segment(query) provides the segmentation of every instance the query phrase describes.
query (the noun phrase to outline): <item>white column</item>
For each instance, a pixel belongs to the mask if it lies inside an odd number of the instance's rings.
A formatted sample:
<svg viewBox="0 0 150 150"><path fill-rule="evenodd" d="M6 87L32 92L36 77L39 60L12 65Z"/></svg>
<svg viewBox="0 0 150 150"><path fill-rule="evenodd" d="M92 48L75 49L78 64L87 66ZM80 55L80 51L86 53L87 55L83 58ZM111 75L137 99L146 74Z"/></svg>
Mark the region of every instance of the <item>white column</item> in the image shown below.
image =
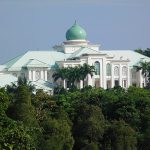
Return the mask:
<svg viewBox="0 0 150 150"><path fill-rule="evenodd" d="M119 68L119 84L122 88L123 87L122 82L122 65L120 63Z"/></svg>
<svg viewBox="0 0 150 150"><path fill-rule="evenodd" d="M87 77L88 81L88 85L92 86L92 79L90 74L88 74ZM88 65L89 65L93 64L91 62L91 58L89 56L88 58L87 62L88 60Z"/></svg>
<svg viewBox="0 0 150 150"><path fill-rule="evenodd" d="M84 81L80 80L80 89L84 88L83 87L83 82Z"/></svg>
<svg viewBox="0 0 150 150"><path fill-rule="evenodd" d="M29 79L31 82L32 78L32 73L30 69L29 71Z"/></svg>
<svg viewBox="0 0 150 150"><path fill-rule="evenodd" d="M63 86L65 90L66 88L66 80L63 80Z"/></svg>
<svg viewBox="0 0 150 150"><path fill-rule="evenodd" d="M92 84L94 88L95 86L95 81L94 74L92 78Z"/></svg>
<svg viewBox="0 0 150 150"><path fill-rule="evenodd" d="M42 69L40 73L41 73L41 79L44 80L44 73Z"/></svg>
<svg viewBox="0 0 150 150"><path fill-rule="evenodd" d="M44 73L45 75L45 81L47 81L47 70L43 71L46 73Z"/></svg>
<svg viewBox="0 0 150 150"><path fill-rule="evenodd" d="M103 85L103 71L102 67L103 69L102 60L100 63L100 87L104 88Z"/></svg>
<svg viewBox="0 0 150 150"><path fill-rule="evenodd" d="M129 71L131 71L128 65L127 74L127 87L129 87L131 83L130 82L130 78L131 72Z"/></svg>
<svg viewBox="0 0 150 150"><path fill-rule="evenodd" d="M35 78L35 69L33 72L33 81L37 80Z"/></svg>
<svg viewBox="0 0 150 150"><path fill-rule="evenodd" d="M142 70L140 70L139 73L139 85L142 89L143 85L143 81Z"/></svg>
<svg viewBox="0 0 150 150"><path fill-rule="evenodd" d="M88 74L88 85L92 86L92 79L90 74Z"/></svg>
<svg viewBox="0 0 150 150"><path fill-rule="evenodd" d="M103 69L102 67L103 71L103 88L106 89L107 88L106 83L106 61L104 57L103 59Z"/></svg>
<svg viewBox="0 0 150 150"><path fill-rule="evenodd" d="M114 67L112 63L111 67L112 65L111 72L111 87L114 88Z"/></svg>

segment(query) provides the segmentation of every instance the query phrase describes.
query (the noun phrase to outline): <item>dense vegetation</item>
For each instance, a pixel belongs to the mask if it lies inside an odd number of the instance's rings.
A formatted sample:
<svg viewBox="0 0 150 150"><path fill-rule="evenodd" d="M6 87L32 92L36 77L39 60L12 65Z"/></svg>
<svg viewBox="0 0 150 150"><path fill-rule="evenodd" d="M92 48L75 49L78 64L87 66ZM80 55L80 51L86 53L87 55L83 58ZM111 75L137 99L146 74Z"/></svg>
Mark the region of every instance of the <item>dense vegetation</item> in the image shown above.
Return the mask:
<svg viewBox="0 0 150 150"><path fill-rule="evenodd" d="M136 49L135 52L137 52L146 56L150 57L150 48L145 49L143 50L140 48Z"/></svg>
<svg viewBox="0 0 150 150"><path fill-rule="evenodd" d="M112 89L106 90L100 88L96 89L90 87L86 87L81 90L67 91L63 89L57 90L57 94L50 96L41 90L37 91L35 95L32 92L32 87L26 82L22 82L15 86L9 86L5 91L4 87L0 89L0 149L7 150L60 150L150 150L150 90L133 87L131 87L127 90L125 90L120 87L116 87Z"/></svg>

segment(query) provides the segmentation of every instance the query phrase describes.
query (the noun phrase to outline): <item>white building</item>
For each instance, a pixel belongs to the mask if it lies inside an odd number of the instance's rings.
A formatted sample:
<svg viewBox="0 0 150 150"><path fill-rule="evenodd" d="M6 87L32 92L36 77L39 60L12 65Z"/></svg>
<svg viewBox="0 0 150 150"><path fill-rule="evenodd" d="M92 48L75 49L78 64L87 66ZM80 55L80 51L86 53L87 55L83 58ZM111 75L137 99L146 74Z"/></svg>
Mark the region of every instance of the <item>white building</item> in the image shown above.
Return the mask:
<svg viewBox="0 0 150 150"><path fill-rule="evenodd" d="M0 66L0 86L2 87L12 82L16 82L19 76L25 76L28 80L32 81L36 88L43 89L46 91L52 91L55 84L53 80L52 75L57 67L66 67L71 66L73 67L77 65L82 65L86 63L90 65L94 65L96 69L96 74L92 77L88 74L87 81L87 85L90 85L94 87L101 87L105 89L114 87L116 85L120 85L121 87L128 88L131 84L139 87L143 87L145 81L141 73L141 71L137 72L133 69L133 66L138 64L140 60L141 61L150 61L150 58L130 50L102 50L99 44L91 44L86 38L86 33L84 29L76 23L66 32L66 40L61 45L55 46L50 50L46 51L29 51L15 58ZM64 84L64 82L60 80L59 84Z"/></svg>

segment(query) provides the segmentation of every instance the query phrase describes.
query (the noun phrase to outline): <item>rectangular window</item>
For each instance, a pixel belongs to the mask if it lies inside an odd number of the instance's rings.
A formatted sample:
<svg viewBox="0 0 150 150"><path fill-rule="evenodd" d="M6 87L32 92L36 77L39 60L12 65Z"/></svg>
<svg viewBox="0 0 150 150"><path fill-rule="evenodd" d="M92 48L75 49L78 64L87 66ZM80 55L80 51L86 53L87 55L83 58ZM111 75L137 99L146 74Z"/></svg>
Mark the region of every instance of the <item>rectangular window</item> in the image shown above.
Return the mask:
<svg viewBox="0 0 150 150"><path fill-rule="evenodd" d="M127 86L127 81L125 80L123 80L123 87L126 88Z"/></svg>
<svg viewBox="0 0 150 150"><path fill-rule="evenodd" d="M119 80L115 80L115 86L119 86Z"/></svg>

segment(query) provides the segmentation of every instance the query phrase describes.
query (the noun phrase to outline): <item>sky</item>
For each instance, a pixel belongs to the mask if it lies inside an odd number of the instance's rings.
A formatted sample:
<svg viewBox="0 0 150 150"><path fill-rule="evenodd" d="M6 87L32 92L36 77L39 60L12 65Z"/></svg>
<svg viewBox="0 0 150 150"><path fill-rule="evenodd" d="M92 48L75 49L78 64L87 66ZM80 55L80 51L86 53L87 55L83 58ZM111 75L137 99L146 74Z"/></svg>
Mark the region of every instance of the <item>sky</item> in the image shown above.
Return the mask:
<svg viewBox="0 0 150 150"><path fill-rule="evenodd" d="M100 49L113 50L117 49L122 50L129 49L133 50L139 48L145 49L150 47L150 0L0 0L0 65L15 57L24 53L29 50L50 50L55 45L61 44L62 42L66 40L65 37L66 32L73 24L75 20L86 30L87 34L87 39L93 44L101 44Z"/></svg>

